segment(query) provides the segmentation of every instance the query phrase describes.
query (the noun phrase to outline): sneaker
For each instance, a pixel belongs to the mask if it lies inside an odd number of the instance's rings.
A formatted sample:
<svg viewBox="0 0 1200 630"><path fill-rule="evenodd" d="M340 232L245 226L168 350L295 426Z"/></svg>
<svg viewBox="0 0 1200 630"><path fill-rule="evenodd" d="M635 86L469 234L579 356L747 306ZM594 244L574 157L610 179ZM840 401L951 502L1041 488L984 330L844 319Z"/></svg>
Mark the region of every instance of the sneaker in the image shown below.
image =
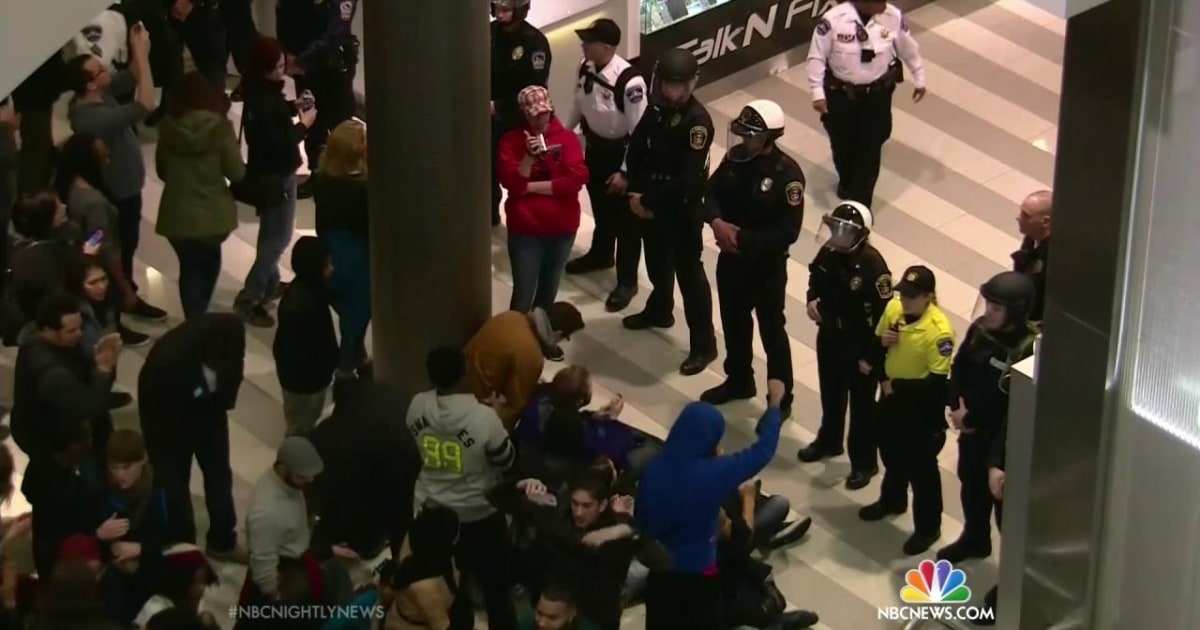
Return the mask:
<svg viewBox="0 0 1200 630"><path fill-rule="evenodd" d="M805 517L784 524L780 531L768 541L767 546L768 550L774 550L788 545L799 540L805 536L811 527L812 523L812 517Z"/></svg>
<svg viewBox="0 0 1200 630"><path fill-rule="evenodd" d="M139 297L132 309L125 313L147 321L160 322L165 322L168 315L166 311L162 309L149 304Z"/></svg>
<svg viewBox="0 0 1200 630"><path fill-rule="evenodd" d="M543 351L546 359L552 362L561 362L565 360L565 353L560 346L554 346Z"/></svg>
<svg viewBox="0 0 1200 630"><path fill-rule="evenodd" d="M235 306L236 313L244 320L247 325L260 328L269 328L275 325L275 320L266 310L262 305L254 305L252 306Z"/></svg>
<svg viewBox="0 0 1200 630"><path fill-rule="evenodd" d="M115 410L123 408L132 404L133 403L133 399L132 395L126 392L110 391L108 395L108 410Z"/></svg>
<svg viewBox="0 0 1200 630"><path fill-rule="evenodd" d="M147 345L151 339L150 335L135 331L122 325L118 327L118 332L124 347L131 348Z"/></svg>

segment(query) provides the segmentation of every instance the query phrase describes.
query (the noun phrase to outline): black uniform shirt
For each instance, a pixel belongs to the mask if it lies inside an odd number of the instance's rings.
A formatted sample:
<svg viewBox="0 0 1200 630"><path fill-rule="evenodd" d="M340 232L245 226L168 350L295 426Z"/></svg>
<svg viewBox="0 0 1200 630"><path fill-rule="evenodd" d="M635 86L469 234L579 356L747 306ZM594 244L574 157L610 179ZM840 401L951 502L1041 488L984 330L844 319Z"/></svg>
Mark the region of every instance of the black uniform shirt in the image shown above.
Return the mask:
<svg viewBox="0 0 1200 630"><path fill-rule="evenodd" d="M787 258L788 249L797 239L801 230L806 180L801 168L795 160L777 148L768 155L763 155L742 164L725 159L709 181L705 199L705 220L710 223L719 218L740 228L738 235L738 253L746 257Z"/></svg>
<svg viewBox="0 0 1200 630"><path fill-rule="evenodd" d="M491 29L491 98L495 105L497 115L503 127L510 127L521 120L516 97L525 88L532 85L547 87L552 58L548 41L543 33L527 22L522 22L519 29L514 32L505 31L498 21L492 21Z"/></svg>
<svg viewBox="0 0 1200 630"><path fill-rule="evenodd" d="M352 32L352 22L359 0L281 0L277 6L277 30L284 49L296 57L299 66L309 72L335 71L342 72L352 72L358 61L358 46Z"/></svg>
<svg viewBox="0 0 1200 630"><path fill-rule="evenodd" d="M1013 270L1028 275L1034 282L1036 289L1036 295L1033 308L1031 309L1030 320L1036 322L1042 321L1044 312L1044 304L1046 277L1046 270L1049 241L1048 237L1037 244L1030 238L1026 237L1021 244L1021 248L1012 254L1014 263Z"/></svg>
<svg viewBox="0 0 1200 630"><path fill-rule="evenodd" d="M629 181L628 192L642 194L642 205L649 211L657 213L683 210L698 211L707 185L710 149L714 131L711 116L700 102L693 97L680 109L668 109L654 105L645 114L632 134L627 154Z"/></svg>
<svg viewBox="0 0 1200 630"><path fill-rule="evenodd" d="M822 246L809 266L809 284L806 301L820 300L819 307L822 329L842 330L855 346L854 359L865 360L877 369L882 369L885 350L878 342L875 333L878 322L893 294L892 278L886 261L874 247L867 243L854 252L846 255Z"/></svg>
<svg viewBox="0 0 1200 630"><path fill-rule="evenodd" d="M1029 328L999 333L989 333L982 330L977 320L969 328L952 365L947 403L953 409L958 409L960 397L965 404L968 412L964 419L964 424L989 437L997 432L1008 414L1010 368L1015 364L1031 355L1035 332Z"/></svg>

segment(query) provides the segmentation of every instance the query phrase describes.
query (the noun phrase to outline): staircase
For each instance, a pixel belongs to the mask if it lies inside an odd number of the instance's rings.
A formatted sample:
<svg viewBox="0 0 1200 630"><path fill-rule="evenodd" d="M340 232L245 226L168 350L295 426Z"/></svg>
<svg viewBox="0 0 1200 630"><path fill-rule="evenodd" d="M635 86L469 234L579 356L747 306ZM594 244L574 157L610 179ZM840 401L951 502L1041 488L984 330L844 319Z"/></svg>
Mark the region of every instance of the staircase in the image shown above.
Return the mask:
<svg viewBox="0 0 1200 630"><path fill-rule="evenodd" d="M3 0L0 4L0 98L4 98L47 58L58 50L86 24L110 5L114 0Z"/></svg>

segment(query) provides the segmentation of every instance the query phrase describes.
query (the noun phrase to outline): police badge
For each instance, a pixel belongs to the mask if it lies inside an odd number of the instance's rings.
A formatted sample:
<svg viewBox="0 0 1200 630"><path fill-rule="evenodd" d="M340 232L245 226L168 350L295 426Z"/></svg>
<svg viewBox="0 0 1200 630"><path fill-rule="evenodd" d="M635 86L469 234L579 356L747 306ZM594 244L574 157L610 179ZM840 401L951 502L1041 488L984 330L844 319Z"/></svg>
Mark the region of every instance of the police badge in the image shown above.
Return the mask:
<svg viewBox="0 0 1200 630"><path fill-rule="evenodd" d="M513 49L511 56L513 61L520 60L524 54L524 50L522 46L518 46Z"/></svg>
<svg viewBox="0 0 1200 630"><path fill-rule="evenodd" d="M862 284L862 278L857 276L856 276L851 279L850 284L850 291L857 291L861 288Z"/></svg>
<svg viewBox="0 0 1200 630"><path fill-rule="evenodd" d="M671 119L669 123L671 127L675 127L681 122L682 118L681 114L676 113Z"/></svg>
<svg viewBox="0 0 1200 630"><path fill-rule="evenodd" d="M770 191L773 185L773 180L769 177L763 179L760 184L760 189L763 193Z"/></svg>

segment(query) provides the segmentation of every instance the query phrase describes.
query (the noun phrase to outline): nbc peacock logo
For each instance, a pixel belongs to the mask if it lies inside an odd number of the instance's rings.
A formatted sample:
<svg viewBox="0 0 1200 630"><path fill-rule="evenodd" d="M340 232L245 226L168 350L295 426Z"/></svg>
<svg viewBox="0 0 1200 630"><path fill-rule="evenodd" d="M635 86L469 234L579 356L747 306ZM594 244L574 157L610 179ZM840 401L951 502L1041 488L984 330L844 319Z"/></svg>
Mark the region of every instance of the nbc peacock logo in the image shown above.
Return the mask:
<svg viewBox="0 0 1200 630"><path fill-rule="evenodd" d="M971 599L971 590L966 584L966 577L962 570L954 568L950 562L945 560L923 560L917 568L907 571L905 578L906 583L900 591L900 597L903 602L910 604L963 604Z"/></svg>

